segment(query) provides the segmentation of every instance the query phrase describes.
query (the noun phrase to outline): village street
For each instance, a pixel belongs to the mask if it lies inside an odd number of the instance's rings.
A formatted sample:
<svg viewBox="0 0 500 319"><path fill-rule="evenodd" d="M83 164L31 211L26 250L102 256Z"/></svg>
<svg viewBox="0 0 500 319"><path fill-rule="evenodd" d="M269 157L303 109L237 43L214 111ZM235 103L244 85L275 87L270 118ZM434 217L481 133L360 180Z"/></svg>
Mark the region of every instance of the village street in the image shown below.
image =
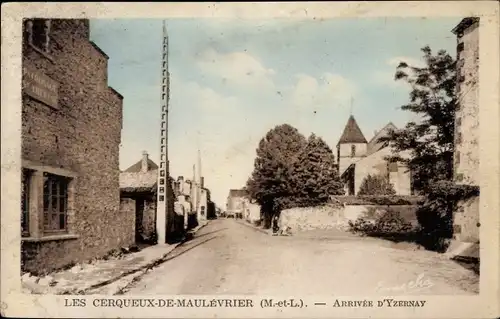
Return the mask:
<svg viewBox="0 0 500 319"><path fill-rule="evenodd" d="M173 251L173 258L147 273L139 280L124 290L124 294L270 294L292 295L325 294L349 295L372 294L390 295L407 294L476 294L478 279L473 273L441 255L425 251L408 251L390 248L386 241L347 236L324 238L300 236L280 237L272 236L234 219L221 219L212 221L198 232L194 239L179 247Z"/></svg>

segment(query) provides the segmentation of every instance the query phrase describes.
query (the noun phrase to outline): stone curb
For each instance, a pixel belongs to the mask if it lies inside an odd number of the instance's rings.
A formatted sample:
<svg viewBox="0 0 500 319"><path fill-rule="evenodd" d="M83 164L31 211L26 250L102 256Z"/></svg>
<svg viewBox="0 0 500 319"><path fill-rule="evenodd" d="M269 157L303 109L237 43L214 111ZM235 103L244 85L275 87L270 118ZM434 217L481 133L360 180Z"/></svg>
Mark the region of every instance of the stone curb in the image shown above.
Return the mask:
<svg viewBox="0 0 500 319"><path fill-rule="evenodd" d="M153 260L146 264L138 268L130 270L112 278L99 283L97 283L85 288L76 290L76 289L63 290L63 291L57 293L57 295L65 295L78 294L83 295L88 293L89 291L98 289L103 287L114 283L118 281L142 271L145 271L157 265L162 263L170 254L174 250L189 241L191 239L185 238L180 243L174 244L172 249L160 257ZM194 234L204 227L209 223L207 222L188 232Z"/></svg>

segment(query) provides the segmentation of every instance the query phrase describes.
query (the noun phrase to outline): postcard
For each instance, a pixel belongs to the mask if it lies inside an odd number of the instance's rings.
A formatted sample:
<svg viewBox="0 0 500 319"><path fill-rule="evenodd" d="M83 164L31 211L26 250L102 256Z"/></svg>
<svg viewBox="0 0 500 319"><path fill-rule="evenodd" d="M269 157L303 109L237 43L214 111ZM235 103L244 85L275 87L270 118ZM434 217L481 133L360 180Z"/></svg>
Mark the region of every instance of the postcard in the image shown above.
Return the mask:
<svg viewBox="0 0 500 319"><path fill-rule="evenodd" d="M1 313L5 317L194 318L498 318L499 207L499 4L493 1L349 2L219 3L7 3L2 7L2 256Z"/></svg>

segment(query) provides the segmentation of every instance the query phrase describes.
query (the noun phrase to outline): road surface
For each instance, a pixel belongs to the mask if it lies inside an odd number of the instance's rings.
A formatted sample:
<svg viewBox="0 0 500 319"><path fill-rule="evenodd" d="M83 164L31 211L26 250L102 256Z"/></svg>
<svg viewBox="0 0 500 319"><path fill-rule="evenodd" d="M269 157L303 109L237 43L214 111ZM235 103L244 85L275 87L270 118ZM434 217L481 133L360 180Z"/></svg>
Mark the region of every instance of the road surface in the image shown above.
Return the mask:
<svg viewBox="0 0 500 319"><path fill-rule="evenodd" d="M215 294L300 295L332 295L420 295L429 294L460 295L477 293L478 279L472 272L438 254L425 251L409 251L389 248L384 241L362 238L315 239L297 236L285 237L271 236L233 219L221 219L212 221L198 232L194 239L175 249L171 259L148 272L124 291L125 294L141 295L158 294L164 295L185 294Z"/></svg>

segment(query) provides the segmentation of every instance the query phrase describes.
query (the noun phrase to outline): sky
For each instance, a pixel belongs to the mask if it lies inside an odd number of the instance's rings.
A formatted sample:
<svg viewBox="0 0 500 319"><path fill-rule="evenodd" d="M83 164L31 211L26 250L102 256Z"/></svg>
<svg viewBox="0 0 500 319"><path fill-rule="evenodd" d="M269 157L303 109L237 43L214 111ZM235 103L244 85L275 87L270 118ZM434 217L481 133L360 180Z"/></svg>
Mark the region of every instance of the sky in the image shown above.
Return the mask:
<svg viewBox="0 0 500 319"><path fill-rule="evenodd" d="M286 123L294 126L307 137L312 133L323 138L334 150L349 116L353 114L368 141L376 131L391 121L400 128L415 116L398 108L408 102L409 87L400 81L394 81L395 68L401 60L413 65L422 65L420 48L429 45L434 52L443 49L455 57L456 40L451 30L462 18L406 18L360 18L248 20L215 18L166 19L169 41L169 68L171 75L169 125L169 154L171 175L192 178L198 150L201 154L202 174L216 204L223 207L230 188L242 188L251 173L259 140L274 126ZM101 19L91 21L91 38L108 56L108 84L124 96L122 142L120 150L120 169L125 169L139 160L143 151L147 151L154 162L159 163L160 142L162 19Z"/></svg>

